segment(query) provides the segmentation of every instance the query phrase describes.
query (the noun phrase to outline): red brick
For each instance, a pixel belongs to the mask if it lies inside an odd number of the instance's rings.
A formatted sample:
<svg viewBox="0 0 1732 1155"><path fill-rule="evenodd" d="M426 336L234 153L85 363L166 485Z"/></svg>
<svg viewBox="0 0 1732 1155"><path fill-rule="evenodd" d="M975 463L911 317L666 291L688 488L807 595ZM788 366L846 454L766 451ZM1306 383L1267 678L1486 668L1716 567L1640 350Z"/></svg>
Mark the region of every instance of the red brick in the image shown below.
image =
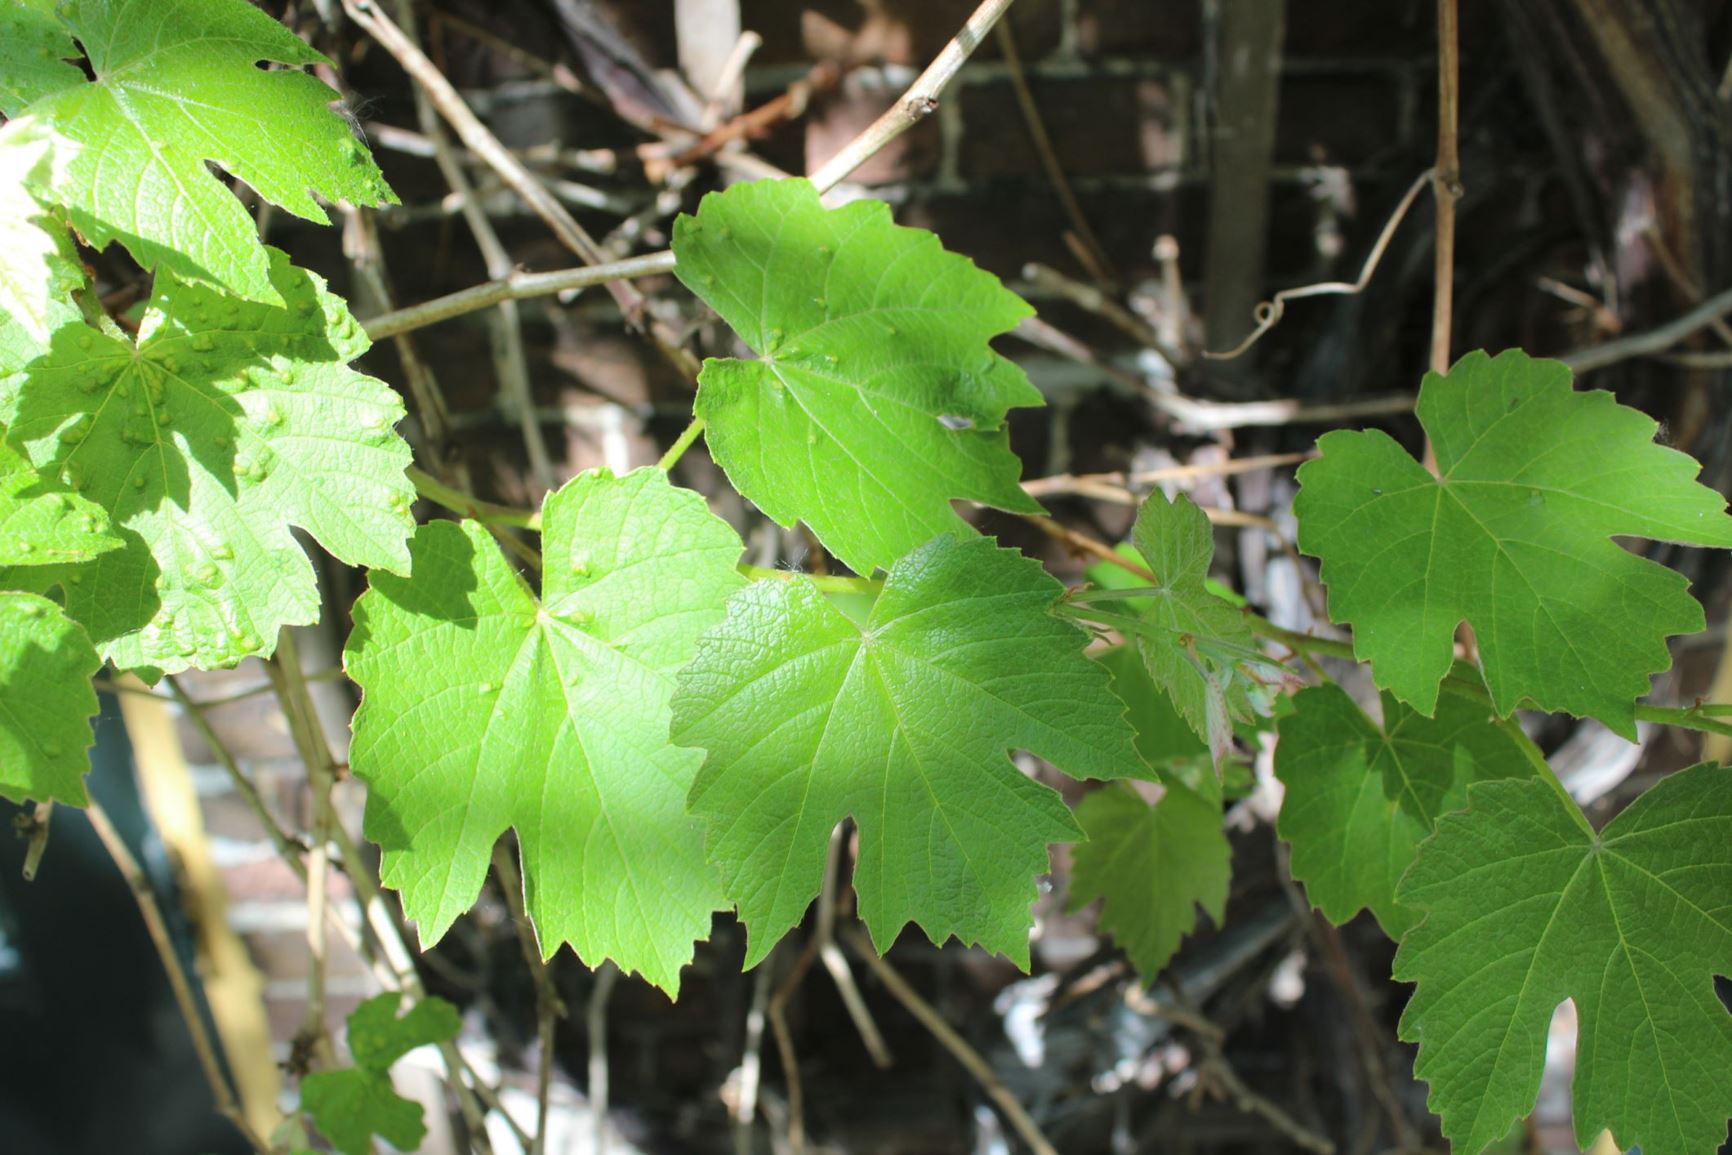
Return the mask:
<svg viewBox="0 0 1732 1155"><path fill-rule="evenodd" d="M1156 79L1071 80L1034 78L1029 85L1060 166L1069 175L1134 174L1179 167L1183 162L1182 109L1175 109L1170 86ZM960 93L964 130L959 159L960 175L965 179L1011 175L1039 176L1044 172L1012 85L1008 81L970 84Z"/></svg>

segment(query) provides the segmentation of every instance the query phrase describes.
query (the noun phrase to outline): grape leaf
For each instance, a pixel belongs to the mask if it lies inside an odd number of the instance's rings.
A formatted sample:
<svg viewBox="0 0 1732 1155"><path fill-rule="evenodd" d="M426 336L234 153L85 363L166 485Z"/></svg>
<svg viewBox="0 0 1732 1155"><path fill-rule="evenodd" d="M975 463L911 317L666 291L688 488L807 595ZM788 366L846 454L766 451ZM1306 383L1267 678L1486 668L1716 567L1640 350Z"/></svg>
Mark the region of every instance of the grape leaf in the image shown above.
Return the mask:
<svg viewBox="0 0 1732 1155"><path fill-rule="evenodd" d="M49 170L57 157L47 140L32 134L29 124L13 122L0 129L0 394L11 393L24 366L47 350L52 333L62 325L81 318L70 296L85 283L69 233L49 217L25 186L29 178Z"/></svg>
<svg viewBox="0 0 1732 1155"><path fill-rule="evenodd" d="M90 680L102 664L82 630L48 599L22 592L0 591L0 796L13 800L53 800L81 806L88 802L82 779L88 767L86 752L93 739L89 720L99 709Z"/></svg>
<svg viewBox="0 0 1732 1155"><path fill-rule="evenodd" d="M294 69L265 71L261 60L301 66L327 61L274 19L241 0L68 0L60 6L61 19L84 48L95 80L60 88L31 103L24 113L77 147L52 181L53 194L80 233L98 249L117 239L148 269L165 269L183 280L206 281L249 299L278 304L270 261L247 209L205 165L214 161L275 205L323 225L329 219L311 193L364 205L395 201L369 153L332 108L339 95L314 76Z"/></svg>
<svg viewBox="0 0 1732 1155"><path fill-rule="evenodd" d="M549 957L565 941L592 967L607 957L675 994L694 939L707 938L712 912L723 905L716 873L704 860L701 835L684 812L685 796L702 756L667 743L673 674L691 657L700 631L721 620L728 596L741 585L739 539L694 493L672 487L659 469L616 477L604 471L583 474L546 500L544 514L544 589L540 606L479 524L441 522L421 527L413 541L414 579L377 575L356 607L346 666L366 694L354 724L352 764L370 786L365 830L384 850L382 878L397 890L426 943L434 941L476 900L496 838L515 825L523 856L528 908Z"/></svg>
<svg viewBox="0 0 1732 1155"><path fill-rule="evenodd" d="M28 366L10 420L9 438L45 476L61 479L107 511L126 545L63 575L68 613L87 627L105 657L123 668L215 667L274 650L279 626L317 621L319 600L311 564L289 528L303 526L334 555L350 564L407 571L414 490L404 475L411 451L393 429L404 409L392 389L347 367L368 342L342 303L316 278L273 251L273 277L285 308L251 303L159 275L136 345L122 333L74 323L57 330L49 352Z"/></svg>
<svg viewBox="0 0 1732 1155"><path fill-rule="evenodd" d="M1218 924L1222 923L1229 886L1231 851L1222 829L1221 808L1177 782L1168 782L1160 799L1151 806L1129 784L1115 783L1088 795L1076 809L1076 818L1088 839L1074 849L1070 904L1073 911L1097 899L1104 900L1097 925L1116 939L1147 982L1156 979L1195 924L1198 905Z"/></svg>
<svg viewBox="0 0 1732 1155"><path fill-rule="evenodd" d="M1295 712L1281 722L1273 769L1286 789L1277 825L1279 835L1290 844L1292 875L1304 883L1311 901L1338 925L1368 908L1388 935L1399 939L1417 916L1395 900L1397 884L1440 815L1465 807L1469 783L1491 779L1532 777L1540 756L1520 733L1494 724L1489 704L1449 690L1439 697L1435 716L1429 719L1386 693L1382 696L1383 726L1379 727L1336 685L1323 685L1302 690L1295 698Z"/></svg>
<svg viewBox="0 0 1732 1155"><path fill-rule="evenodd" d="M701 373L696 415L705 421L710 450L737 490L784 527L803 519L831 552L860 574L885 567L938 533L970 533L949 503L958 497L1013 511L1038 512L1040 507L1018 486L1020 467L1002 426L1008 408L1043 404L1021 370L987 344L1033 311L965 257L945 251L932 233L893 225L888 205L868 200L827 211L807 180L743 183L705 197L696 216L677 219L673 243L679 279L719 313L760 359L708 359Z"/></svg>
<svg viewBox="0 0 1732 1155"><path fill-rule="evenodd" d="M1431 1085L1429 1102L1456 1150L1472 1155L1502 1136L1536 1101L1553 1011L1566 997L1575 1000L1579 1026L1573 1093L1575 1135L1583 1147L1609 1128L1621 1149L1638 1147L1647 1155L1707 1155L1725 1142L1732 1109L1732 1018L1716 992L1714 975L1732 975L1732 773L1705 763L1663 779L1596 835L1559 787L1537 778L1478 783L1468 788L1469 809L1442 817L1397 891L1398 901L1427 915L1403 940L1394 965L1396 978L1419 983L1400 1020L1401 1037L1420 1045L1415 1071Z"/></svg>
<svg viewBox="0 0 1732 1155"><path fill-rule="evenodd" d="M28 104L40 97L84 81L84 74L69 61L82 56L55 14L56 0L9 0L0 9L0 114L16 118Z"/></svg>
<svg viewBox="0 0 1732 1155"><path fill-rule="evenodd" d="M120 546L121 542L111 531L106 513L93 502L42 477L14 450L0 443L0 567L80 562Z"/></svg>
<svg viewBox="0 0 1732 1155"><path fill-rule="evenodd" d="M348 1018L347 1037L355 1066L311 1073L302 1082L302 1104L320 1130L343 1155L370 1155L372 1135L378 1135L403 1152L418 1150L426 1134L422 1105L397 1095L389 1075L391 1065L417 1047L455 1038L462 1024L456 1008L441 998L429 997L416 1001L402 1018L396 1016L400 995L388 992L362 1002Z"/></svg>
<svg viewBox="0 0 1732 1155"><path fill-rule="evenodd" d="M1049 842L1074 840L1079 832L1059 795L1016 770L1005 755L1010 747L1028 750L1078 778L1146 775L1104 669L1084 656L1085 632L1049 612L1063 588L1035 563L984 538L957 539L944 534L896 563L863 625L830 604L807 578L756 582L730 600L727 619L703 637L674 697L673 741L709 751L690 795L691 811L709 822L709 852L749 928L748 966L762 960L818 893L831 829L852 814L861 834L854 879L861 915L882 951L912 919L937 943L952 934L1026 964L1034 876L1047 870Z"/></svg>
<svg viewBox="0 0 1732 1155"><path fill-rule="evenodd" d="M1158 489L1145 500L1132 530L1132 542L1160 583L1159 595L1134 598L1137 610L1154 629L1136 632L1134 642L1156 684L1166 692L1219 764L1231 748L1234 723L1253 716L1245 679L1236 664L1246 656L1255 656L1251 631L1241 611L1205 588L1213 552L1213 534L1207 516L1184 495L1170 500Z"/></svg>
<svg viewBox="0 0 1732 1155"><path fill-rule="evenodd" d="M1301 466L1297 509L1300 548L1321 559L1332 618L1352 624L1356 654L1371 663L1376 683L1428 715L1436 706L1438 685L1452 663L1454 631L1466 619L1476 632L1486 684L1501 715L1529 702L1543 710L1595 717L1634 741L1634 699L1647 691L1651 674L1668 668L1667 636L1702 630L1703 616L1682 575L1614 545L1614 534L1708 546L1732 546L1732 524L1721 496L1693 481L1699 466L1688 456L1653 443L1655 422L1603 392L1574 393L1568 367L1510 350L1493 359L1478 351L1464 356L1446 376L1426 375L1417 412L1436 449L1439 476L1435 478L1381 431L1331 432L1320 439L1321 458Z"/></svg>

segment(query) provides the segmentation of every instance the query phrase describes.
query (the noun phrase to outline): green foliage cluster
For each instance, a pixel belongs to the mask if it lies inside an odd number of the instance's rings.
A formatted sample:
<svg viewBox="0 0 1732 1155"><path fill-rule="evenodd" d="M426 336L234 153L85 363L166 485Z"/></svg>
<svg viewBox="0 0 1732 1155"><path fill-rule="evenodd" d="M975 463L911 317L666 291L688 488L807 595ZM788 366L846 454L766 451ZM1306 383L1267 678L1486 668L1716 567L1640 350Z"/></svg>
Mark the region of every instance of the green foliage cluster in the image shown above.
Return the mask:
<svg viewBox="0 0 1732 1155"><path fill-rule="evenodd" d="M1367 908L1401 945L1395 975L1419 984L1402 1024L1451 1140L1477 1153L1533 1104L1551 1011L1568 996L1582 1012L1576 1125L1656 1155L1713 1151L1732 1112L1732 1022L1712 987L1732 966L1732 784L1707 765L1670 777L1596 834L1511 717L1517 708L1571 712L1629 734L1669 638L1704 626L1682 576L1613 541L1614 536L1732 548L1732 520L1688 457L1654 443L1654 422L1523 353L1473 354L1422 384L1417 414L1438 455L1435 475L1382 432L1332 432L1300 472L1299 546L1321 560L1331 610L1383 697L1375 718L1332 682L1292 694L1288 658L1309 646L1218 594L1208 518L1186 499L1154 495L1138 515L1126 564L1157 579L1127 583L1122 567L1072 591L956 514L958 499L1035 515L1006 436L1006 413L1041 401L1019 368L990 346L1031 310L996 279L870 202L829 210L806 181L758 182L711 195L675 228L677 275L755 354L706 362L694 410L714 457L740 492L783 526L803 522L856 579L746 572L736 532L660 468L582 474L545 499L537 585L522 575L478 520L415 522L396 393L352 367L368 340L340 298L259 238L213 164L286 211L323 222L319 198L373 206L393 199L372 160L308 72L319 54L242 0L23 0L0 18L0 492L0 796L79 804L99 666L145 677L272 655L281 628L316 621L322 609L297 526L340 561L372 571L344 655L365 700L354 721L353 771L369 785L366 834L383 848L382 877L430 943L476 901L496 840L513 829L540 948L635 971L672 994L716 910L737 909L760 962L818 895L834 827L854 821L858 910L881 951L909 924L1026 962L1036 885L1054 843L1077 842L1070 903L1104 902L1100 921L1152 980L1203 912L1223 919L1231 866L1222 805L1247 779L1239 748L1275 731L1293 873L1334 921ZM455 1033L449 1006L365 1003L349 1023L354 1065L307 1078L304 1106L340 1151L420 1142L420 1111L391 1092L387 1069L407 1048ZM116 242L156 276L136 326L104 314L76 254ZM1076 779L1114 780L1071 806L1012 753L1021 751ZM1474 627L1480 664L1453 661L1459 623Z"/></svg>

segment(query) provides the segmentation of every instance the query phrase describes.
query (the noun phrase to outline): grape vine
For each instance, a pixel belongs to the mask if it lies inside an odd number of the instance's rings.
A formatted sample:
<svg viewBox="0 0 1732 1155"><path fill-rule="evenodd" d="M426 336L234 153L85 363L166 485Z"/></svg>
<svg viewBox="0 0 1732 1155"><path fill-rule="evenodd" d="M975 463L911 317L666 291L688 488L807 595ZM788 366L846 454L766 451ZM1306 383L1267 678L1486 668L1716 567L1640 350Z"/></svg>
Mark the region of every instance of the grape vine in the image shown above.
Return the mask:
<svg viewBox="0 0 1732 1155"><path fill-rule="evenodd" d="M276 654L283 630L346 612L323 604L295 528L368 577L343 657L359 693L351 767L368 788L365 835L382 849L381 878L428 945L474 905L501 837L514 831L526 914L543 959L568 944L585 964L633 971L673 996L716 910L737 911L759 964L819 896L837 823L858 830L851 882L874 948L883 953L908 925L1027 963L1037 881L1055 844L1077 843L1072 904L1102 901L1101 924L1153 982L1203 913L1222 919L1230 867L1222 800L1245 783L1242 750L1273 736L1292 874L1331 921L1368 910L1399 944L1395 977L1418 984L1401 1025L1450 1141L1475 1155L1533 1106L1551 1012L1572 997L1583 1015L1575 1088L1576 1131L1658 1155L1709 1155L1732 1117L1732 1021L1713 984L1732 971L1732 780L1711 764L1672 775L1596 832L1514 719L1518 710L1589 716L1630 737L1638 719L1732 734L1732 709L1640 703L1673 638L1705 628L1684 577L1613 538L1732 549L1732 519L1689 457L1655 442L1655 422L1520 350L1470 354L1422 381L1416 415L1437 456L1431 469L1381 431L1329 432L1299 473L1298 547L1320 561L1331 619L1351 633L1317 638L1280 629L1209 582L1214 541L1203 510L1157 491L1142 505L1125 551L1068 590L1034 561L981 535L955 502L1045 518L1021 481L1004 422L1042 396L992 342L1033 311L995 277L870 201L829 208L813 181L769 178L710 193L676 225L671 255L630 272L672 271L754 354L703 362L689 429L655 466L574 477L533 513L492 507L412 462L397 391L353 368L369 336L327 284L268 246L213 164L278 208L324 224L320 200L385 205L394 195L308 66L329 62L245 0L24 0L0 20L0 558L0 797L82 807L98 668L144 680ZM363 1005L348 1024L349 1066L324 1062L303 1081L303 1110L339 1151L417 1145L426 1128L386 1074L406 1050L456 1034L449 1005L392 993ZM699 438L739 493L781 526L804 525L854 576L753 570L736 531L673 475ZM150 300L130 319L109 315L78 255L114 244L154 276ZM1368 715L1317 659L1363 664L1382 702ZM1072 807L1013 753L1101 786ZM415 518L417 496L464 516ZM1457 657L1461 624L1472 627L1477 661Z"/></svg>

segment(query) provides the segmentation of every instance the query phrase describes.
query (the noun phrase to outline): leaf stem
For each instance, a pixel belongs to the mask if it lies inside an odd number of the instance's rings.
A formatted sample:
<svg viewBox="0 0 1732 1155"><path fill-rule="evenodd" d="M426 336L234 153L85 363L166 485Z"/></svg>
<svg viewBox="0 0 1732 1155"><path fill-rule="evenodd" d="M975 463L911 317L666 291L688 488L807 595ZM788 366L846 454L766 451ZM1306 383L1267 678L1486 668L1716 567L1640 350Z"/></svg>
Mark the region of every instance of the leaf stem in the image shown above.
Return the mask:
<svg viewBox="0 0 1732 1155"><path fill-rule="evenodd" d="M665 472L669 472L703 433L706 424L704 418L695 416L657 463L657 467Z"/></svg>
<svg viewBox="0 0 1732 1155"><path fill-rule="evenodd" d="M411 466L406 470L406 475L413 484L420 496L442 507L477 521L538 531L541 527L541 514L537 511L522 510L485 501L438 480L417 467Z"/></svg>

